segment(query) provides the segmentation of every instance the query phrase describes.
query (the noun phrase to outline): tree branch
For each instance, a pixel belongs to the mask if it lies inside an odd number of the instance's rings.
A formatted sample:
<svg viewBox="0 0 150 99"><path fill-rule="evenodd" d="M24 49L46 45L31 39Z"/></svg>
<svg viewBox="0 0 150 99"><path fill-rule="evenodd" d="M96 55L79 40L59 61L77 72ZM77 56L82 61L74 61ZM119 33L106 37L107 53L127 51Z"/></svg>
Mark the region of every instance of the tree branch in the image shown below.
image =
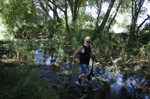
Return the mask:
<svg viewBox="0 0 150 99"><path fill-rule="evenodd" d="M53 4L53 5L57 7L62 11L65 13L65 11L60 7L50 0L48 1Z"/></svg>
<svg viewBox="0 0 150 99"><path fill-rule="evenodd" d="M150 15L147 15L147 17L137 28L136 33L138 33L140 28L141 28L144 23L149 19L150 19Z"/></svg>
<svg viewBox="0 0 150 99"><path fill-rule="evenodd" d="M46 14L47 15L49 16L49 14L47 10L41 0L38 0L42 8Z"/></svg>
<svg viewBox="0 0 150 99"><path fill-rule="evenodd" d="M103 30L108 19L110 13L113 7L115 0L111 0L111 1L108 7L107 11L101 24L99 28L98 27L98 31L100 34Z"/></svg>

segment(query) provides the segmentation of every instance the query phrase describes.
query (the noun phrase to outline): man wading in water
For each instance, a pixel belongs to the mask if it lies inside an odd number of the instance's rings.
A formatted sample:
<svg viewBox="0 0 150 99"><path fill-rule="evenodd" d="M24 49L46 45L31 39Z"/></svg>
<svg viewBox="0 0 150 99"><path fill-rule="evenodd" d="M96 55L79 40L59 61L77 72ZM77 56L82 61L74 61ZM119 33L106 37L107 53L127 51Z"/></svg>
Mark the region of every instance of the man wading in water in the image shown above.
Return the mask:
<svg viewBox="0 0 150 99"><path fill-rule="evenodd" d="M90 46L91 38L90 37L86 37L84 40L84 44L79 47L74 53L73 56L73 60L72 65L76 64L75 63L75 59L77 54L80 53L80 66L82 70L83 74L79 75L78 80L78 81L81 85L83 90L84 88L85 80L86 80L90 73L89 68L89 63L91 55L91 52L94 57L95 55L91 50L91 44Z"/></svg>

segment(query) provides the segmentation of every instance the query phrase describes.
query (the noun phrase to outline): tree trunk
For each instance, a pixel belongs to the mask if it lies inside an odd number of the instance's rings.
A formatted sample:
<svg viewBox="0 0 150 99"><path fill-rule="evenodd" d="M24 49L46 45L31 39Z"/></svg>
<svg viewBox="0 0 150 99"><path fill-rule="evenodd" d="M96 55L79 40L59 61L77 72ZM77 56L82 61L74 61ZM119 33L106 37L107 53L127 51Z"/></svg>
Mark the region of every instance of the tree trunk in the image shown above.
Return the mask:
<svg viewBox="0 0 150 99"><path fill-rule="evenodd" d="M122 3L122 1L120 1L118 6L117 7L116 12L113 17L108 26L108 29L109 31L110 27L116 16Z"/></svg>
<svg viewBox="0 0 150 99"><path fill-rule="evenodd" d="M41 0L38 0L40 4L41 7L46 14L46 19L49 15L48 10L47 10Z"/></svg>
<svg viewBox="0 0 150 99"><path fill-rule="evenodd" d="M141 0L137 2L136 0L132 0L132 17L130 30L130 34L129 39L131 40L136 33L137 31L138 33L138 27L137 30L136 29L138 16L141 10L141 8L145 0Z"/></svg>
<svg viewBox="0 0 150 99"><path fill-rule="evenodd" d="M67 34L69 32L69 28L68 21L67 8L67 1L65 0L65 11L64 12L65 16L66 28Z"/></svg>
<svg viewBox="0 0 150 99"><path fill-rule="evenodd" d="M77 0L73 1L74 0L68 0L71 11L72 17L72 22L75 22L77 19L78 14L80 6L82 1L81 0Z"/></svg>
<svg viewBox="0 0 150 99"><path fill-rule="evenodd" d="M131 38L133 37L135 33L136 21L135 23L136 19L135 17L137 17L135 15L136 11L135 13L136 5L136 1L134 0L132 0L132 17L131 21L130 34L129 39L133 39ZM134 7L135 7L135 8L134 9Z"/></svg>
<svg viewBox="0 0 150 99"><path fill-rule="evenodd" d="M65 17L66 30L68 33L69 29L68 21L67 8L67 1L65 0L65 10L64 10L59 6L55 4L55 3L50 0L48 1L54 5L52 6L54 6L58 8L64 13ZM56 16L57 16L57 21L59 18L59 22L60 21L57 11L58 10L54 11Z"/></svg>
<svg viewBox="0 0 150 99"><path fill-rule="evenodd" d="M99 28L98 29L99 34L102 32L105 26L108 19L110 13L113 7L115 0L111 0L111 1L108 8L103 20Z"/></svg>
<svg viewBox="0 0 150 99"><path fill-rule="evenodd" d="M150 19L150 15L147 15L147 18L137 27L136 32L137 33L139 33L139 30L145 22L149 19Z"/></svg>
<svg viewBox="0 0 150 99"><path fill-rule="evenodd" d="M100 5L98 1L99 0L96 0L98 9L98 14L96 20L96 30L98 28L99 18L101 12L102 4L102 0L100 1Z"/></svg>
<svg viewBox="0 0 150 99"><path fill-rule="evenodd" d="M53 6L53 18L56 19L57 17L57 8L54 4ZM56 1L54 0L53 1L56 5Z"/></svg>

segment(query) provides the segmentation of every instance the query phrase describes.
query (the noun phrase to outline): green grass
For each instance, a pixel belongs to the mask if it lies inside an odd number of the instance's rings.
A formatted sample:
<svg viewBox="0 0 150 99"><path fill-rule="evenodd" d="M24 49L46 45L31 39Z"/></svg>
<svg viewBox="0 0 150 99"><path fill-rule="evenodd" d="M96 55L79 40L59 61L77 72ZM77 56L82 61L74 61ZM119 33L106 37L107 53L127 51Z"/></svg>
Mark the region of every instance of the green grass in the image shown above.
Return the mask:
<svg viewBox="0 0 150 99"><path fill-rule="evenodd" d="M44 82L39 80L36 74L35 73L35 69L31 69L23 67L18 66L14 67L5 67L0 65L0 99L60 99L53 88Z"/></svg>

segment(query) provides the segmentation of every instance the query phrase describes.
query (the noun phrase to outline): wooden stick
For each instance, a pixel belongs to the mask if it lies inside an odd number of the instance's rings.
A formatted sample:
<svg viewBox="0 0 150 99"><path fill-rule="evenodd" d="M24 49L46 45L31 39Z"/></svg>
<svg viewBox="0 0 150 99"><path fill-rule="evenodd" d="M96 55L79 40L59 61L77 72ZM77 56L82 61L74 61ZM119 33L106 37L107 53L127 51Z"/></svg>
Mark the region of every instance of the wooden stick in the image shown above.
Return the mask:
<svg viewBox="0 0 150 99"><path fill-rule="evenodd" d="M72 64L72 87L74 83L74 66Z"/></svg>

